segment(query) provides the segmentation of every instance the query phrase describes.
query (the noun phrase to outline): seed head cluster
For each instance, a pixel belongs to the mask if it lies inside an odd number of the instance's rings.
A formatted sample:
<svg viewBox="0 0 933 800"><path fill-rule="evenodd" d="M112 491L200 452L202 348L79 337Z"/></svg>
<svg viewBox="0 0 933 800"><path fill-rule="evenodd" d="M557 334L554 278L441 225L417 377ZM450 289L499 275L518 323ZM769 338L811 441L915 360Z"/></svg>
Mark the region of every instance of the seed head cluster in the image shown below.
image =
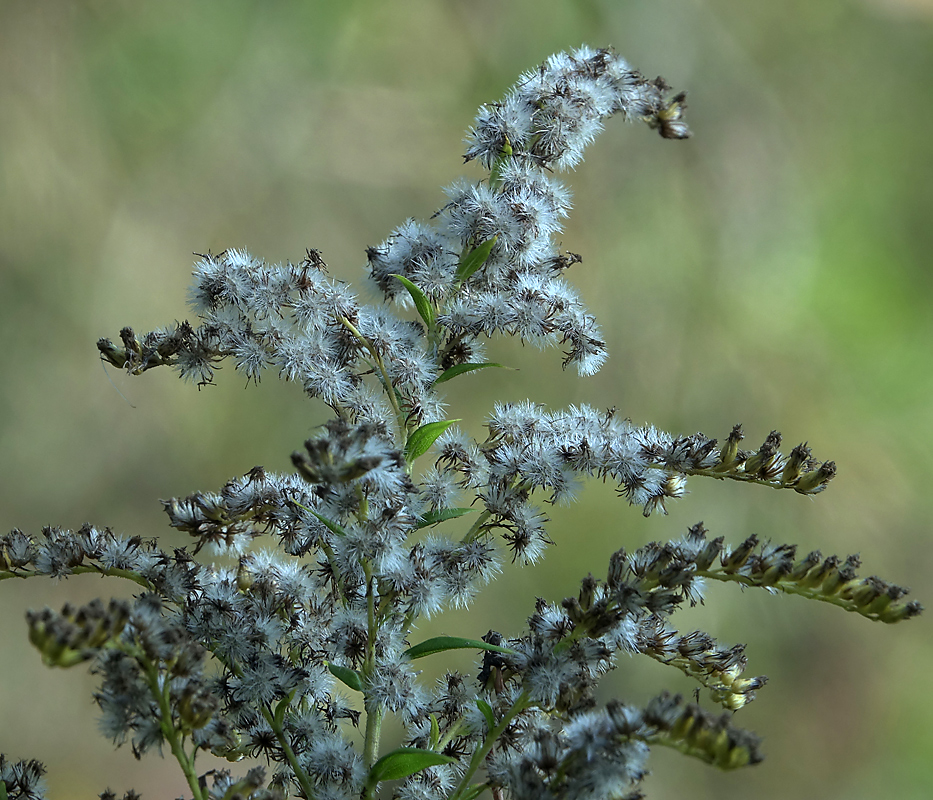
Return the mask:
<svg viewBox="0 0 933 800"><path fill-rule="evenodd" d="M703 603L705 584L718 581L807 596L884 623L908 619L922 610L899 586L857 575L858 557L824 557L749 537L732 547L697 525L679 539L612 554L605 579L585 577L576 596L534 602L524 632L475 631L423 640L418 621L466 606L513 561L535 563L550 544L546 506L570 503L589 477L613 482L621 498L651 515L685 494L688 477L713 477L817 495L835 476L835 463L815 461L807 443L782 454L780 434L772 431L758 449L742 450L743 429L736 425L721 443L700 433L677 436L585 405L552 411L531 402L496 405L476 438L445 417L447 384L502 366L485 360L488 341L498 333L564 350L564 364L587 376L599 370L608 354L597 324L565 276L581 258L556 244L572 202L554 173L574 166L611 115L644 122L668 139L686 139L684 94L672 95L663 79L647 80L610 50L583 49L558 55L522 77L501 102L483 106L468 136L466 158L484 165L489 179L448 186L445 205L427 222L408 220L367 253L367 280L383 297L370 305L329 273L320 252L310 249L300 262L272 265L239 249L198 256L189 300L199 321L97 342L102 359L134 375L165 365L201 385L211 384L224 359L255 383L270 369L334 411L292 456L293 473L278 474L256 465L219 488L161 501L181 544L172 548L88 524L75 531L49 527L36 537L16 530L0 538L0 579L92 573L131 580L140 590L134 599L29 613L30 640L50 667L87 663L100 682L95 697L105 735L140 756L155 749L176 758L193 798L471 800L485 791L518 800L639 798L650 747L666 745L726 770L761 761L758 737L734 726L731 713L751 702L768 679L747 676L744 645L723 645L702 630L679 632L670 621L679 607ZM620 665L619 655L643 655L696 681L717 713L663 691L644 707L596 700L600 679ZM0 758L0 797L43 798L41 764ZM479 653L474 672L449 671L429 686L415 662L456 648ZM265 762L238 775L205 759L208 754L233 762L249 756ZM386 717L394 717L402 746L387 748L381 732Z"/></svg>

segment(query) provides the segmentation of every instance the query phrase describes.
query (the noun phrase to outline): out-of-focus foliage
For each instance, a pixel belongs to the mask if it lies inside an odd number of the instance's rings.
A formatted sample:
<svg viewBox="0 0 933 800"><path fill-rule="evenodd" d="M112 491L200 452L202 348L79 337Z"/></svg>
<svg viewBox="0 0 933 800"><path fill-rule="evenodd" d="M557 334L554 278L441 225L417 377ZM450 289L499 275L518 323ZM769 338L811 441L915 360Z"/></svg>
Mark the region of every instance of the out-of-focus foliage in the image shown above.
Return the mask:
<svg viewBox="0 0 933 800"><path fill-rule="evenodd" d="M670 429L723 431L739 419L756 439L777 423L790 441L801 435L838 462L840 474L819 503L746 487L693 485L694 497L647 521L599 485L588 488L586 530L572 510L553 509L555 548L544 562L496 588L557 599L619 547L669 537L701 518L734 542L750 534L863 555L872 568L929 598L933 409L933 272L933 145L933 5L927 0L754 4L736 2L415 3L108 2L40 3L12 0L0 6L0 525L35 530L48 523L76 526L87 520L124 532L173 540L157 499L217 485L257 464L286 471L289 453L326 417L291 388L269 382L247 392L232 371L199 393L165 373L134 381L101 371L93 343L130 319L142 330L179 316L193 253L243 245L271 260L300 258L307 247L319 248L335 276L358 281L368 245L376 244L407 216L425 217L445 202L438 187L473 169L460 163L462 134L479 103L498 97L515 75L558 49L611 44L631 62L688 89L693 140L673 151L642 130L602 137L569 182L578 202L562 244L585 259L570 275L608 337L610 361L594 379L563 375L551 356L521 371L480 370L452 400L451 413L529 397L556 405L583 401ZM721 640L747 641L751 664L773 664L772 682L739 721L767 734L765 762L753 771L724 775L680 762L672 774L658 752L646 789L655 796L784 798L791 792L831 798L927 797L930 785L931 639L926 621L885 631L807 604L756 597L730 606L728 591L713 591L704 621ZM62 602L52 586L36 584L3 595L0 619L0 750L49 764L52 794L65 798L100 790L98 775L142 789L156 785L159 763L134 763L128 750L114 755L88 719L89 684L79 674L49 674L26 643L24 608ZM490 592L470 613L478 636L491 626L506 632L532 610ZM617 673L616 695L643 702L671 678L636 664ZM86 578L59 589L76 602L120 590ZM503 344L490 355L508 365L511 351ZM55 715L56 730L31 723ZM753 631L744 614L769 621ZM157 792L183 791L166 781Z"/></svg>

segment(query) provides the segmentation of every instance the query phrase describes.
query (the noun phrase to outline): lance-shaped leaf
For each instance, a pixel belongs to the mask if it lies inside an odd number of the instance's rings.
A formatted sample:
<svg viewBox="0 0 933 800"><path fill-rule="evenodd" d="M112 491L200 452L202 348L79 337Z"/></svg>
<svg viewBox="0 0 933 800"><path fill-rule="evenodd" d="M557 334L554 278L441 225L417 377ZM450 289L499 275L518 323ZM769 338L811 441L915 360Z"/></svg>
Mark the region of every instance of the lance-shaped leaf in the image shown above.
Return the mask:
<svg viewBox="0 0 933 800"><path fill-rule="evenodd" d="M456 273L456 277L458 285L462 285L479 269L480 269L489 257L490 253L498 238L498 234L492 238L487 240L468 252L462 257Z"/></svg>
<svg viewBox="0 0 933 800"><path fill-rule="evenodd" d="M508 654L514 654L514 650L505 647L489 644L481 640L447 636L439 636L424 641L411 647L404 654L410 659L419 658L449 650L460 649L483 650Z"/></svg>
<svg viewBox="0 0 933 800"><path fill-rule="evenodd" d="M469 508L447 508L428 512L422 515L415 527L417 529L433 525L477 511L477 509Z"/></svg>
<svg viewBox="0 0 933 800"><path fill-rule="evenodd" d="M474 702L483 715L487 723L489 731L494 730L496 726L494 714L492 708L488 702L481 698L476 698Z"/></svg>
<svg viewBox="0 0 933 800"><path fill-rule="evenodd" d="M320 514L313 509L308 507L303 504L296 501L292 500L294 504L311 514L335 534L341 537L346 537L347 533L341 526Z"/></svg>
<svg viewBox="0 0 933 800"><path fill-rule="evenodd" d="M277 726L281 727L283 725L284 719L290 705L293 700L297 690L293 690L277 704L272 715Z"/></svg>
<svg viewBox="0 0 933 800"><path fill-rule="evenodd" d="M360 692L363 691L362 681L359 673L352 669L328 662L327 666L329 671L342 682L350 688Z"/></svg>
<svg viewBox="0 0 933 800"><path fill-rule="evenodd" d="M459 375L472 371L493 367L506 368L502 364L491 362L484 362L482 363L463 363L455 365L445 370L434 382L435 385L445 382Z"/></svg>
<svg viewBox="0 0 933 800"><path fill-rule="evenodd" d="M430 330L434 327L436 318L435 313L430 301L420 288L407 278L399 274L391 275L396 278L405 286L412 298L419 314Z"/></svg>
<svg viewBox="0 0 933 800"><path fill-rule="evenodd" d="M375 762L370 770L367 782L367 788L375 787L380 781L401 779L427 768L444 764L454 763L455 759L435 752L413 748L402 747L390 752Z"/></svg>
<svg viewBox="0 0 933 800"><path fill-rule="evenodd" d="M444 421L438 421L425 424L411 433L405 447L405 456L410 463L425 453L442 433L455 422L459 422L459 419Z"/></svg>
<svg viewBox="0 0 933 800"><path fill-rule="evenodd" d="M486 783L480 783L472 786L465 792L461 796L462 800L474 800L489 788Z"/></svg>

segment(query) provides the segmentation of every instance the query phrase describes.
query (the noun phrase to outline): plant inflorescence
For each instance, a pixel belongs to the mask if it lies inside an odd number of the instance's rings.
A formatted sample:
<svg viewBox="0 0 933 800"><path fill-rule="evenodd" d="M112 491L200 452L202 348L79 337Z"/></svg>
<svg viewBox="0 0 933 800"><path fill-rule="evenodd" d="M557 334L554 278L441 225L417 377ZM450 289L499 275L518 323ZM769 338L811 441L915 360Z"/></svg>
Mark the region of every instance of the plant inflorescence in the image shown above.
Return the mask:
<svg viewBox="0 0 933 800"><path fill-rule="evenodd" d="M201 322L97 342L103 360L136 375L162 365L205 385L225 358L253 382L269 369L325 403L334 413L292 458L295 472L278 475L257 466L219 489L163 501L171 526L187 535L190 545L166 551L152 540L87 525L76 531L48 528L37 537L15 530L0 539L0 579L96 573L128 579L141 587L136 599L29 613L30 639L51 667L87 663L101 681L95 696L106 735L140 755L156 748L178 760L193 798L399 798L405 800L471 800L484 792L520 799L637 798L650 746L666 745L728 770L761 760L757 736L734 726L731 713L749 703L766 678L746 675L743 645L725 646L703 631L680 632L670 624L674 611L703 600L704 583L719 581L802 595L884 622L897 622L921 611L895 584L857 574L858 558L825 557L749 537L732 545L696 525L678 539L613 554L602 578L584 577L577 597L533 603L526 630L418 639L417 621L469 603L506 561L534 562L550 542L542 502L570 502L586 477L613 481L621 497L650 515L684 494L689 475L735 480L815 495L835 476L835 464L816 460L805 443L784 454L776 431L757 448L743 449L740 425L719 442L700 434L677 436L584 405L551 412L531 402L495 406L478 441L445 418L444 392L468 373L500 367L485 358L485 341L498 332L564 350L564 364L587 376L602 367L607 350L595 320L563 275L579 258L554 244L570 206L569 192L552 174L576 165L609 116L644 121L667 139L687 139L684 94L673 94L663 79L647 80L611 51L580 48L523 75L502 101L480 108L464 156L488 169L488 178L448 186L447 201L428 223L409 220L367 253L369 279L385 300L368 306L344 283L330 277L320 252L311 249L300 262L272 265L236 249L198 257L190 301ZM641 708L615 700L599 706L593 692L622 654L639 654L676 668L707 690L719 713L665 692ZM0 798L42 797L40 763L0 759ZM418 662L458 648L481 653L474 675L450 671L432 687L420 682ZM205 757L207 752L231 761L255 756L266 762L237 775ZM402 745L386 752L381 725L390 714L404 729Z"/></svg>

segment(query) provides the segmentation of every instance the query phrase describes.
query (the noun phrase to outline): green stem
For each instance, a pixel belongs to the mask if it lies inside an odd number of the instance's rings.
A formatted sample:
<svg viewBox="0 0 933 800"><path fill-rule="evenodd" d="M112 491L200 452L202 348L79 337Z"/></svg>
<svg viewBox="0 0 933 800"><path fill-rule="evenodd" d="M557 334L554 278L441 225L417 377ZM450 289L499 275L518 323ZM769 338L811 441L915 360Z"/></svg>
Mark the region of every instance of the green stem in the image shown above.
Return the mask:
<svg viewBox="0 0 933 800"><path fill-rule="evenodd" d="M715 468L705 469L701 468L691 469L671 469L665 465L658 463L651 466L673 474L680 474L691 476L709 477L719 480L732 480L766 486L775 489L793 489L793 485L782 483L779 478L773 479L761 478L739 472L717 472Z"/></svg>
<svg viewBox="0 0 933 800"><path fill-rule="evenodd" d="M381 727L385 714L385 708L381 705L373 710L367 710L367 717L364 744L364 751L363 755L366 768L369 770L378 758L379 748L379 742L381 734Z"/></svg>
<svg viewBox="0 0 933 800"><path fill-rule="evenodd" d="M346 607L348 604L348 599L345 594L342 576L337 560L335 552L329 543L322 537L319 545L326 555L334 575L335 586L342 603Z"/></svg>
<svg viewBox="0 0 933 800"><path fill-rule="evenodd" d="M493 514L486 508L478 517L465 536L461 540L461 544L467 544L475 540L483 529L485 524ZM510 488L527 491L529 497L533 491L534 487L527 483L514 479ZM485 445L490 442L490 438L487 438Z"/></svg>
<svg viewBox="0 0 933 800"><path fill-rule="evenodd" d="M367 496L359 482L356 482L355 491L359 504L356 514L357 520L362 524L366 522L368 518L368 500Z"/></svg>
<svg viewBox="0 0 933 800"><path fill-rule="evenodd" d="M515 153L507 136L500 152L495 159L491 167L489 179L489 185L493 190L497 190L502 186L501 171L502 167L512 156Z"/></svg>
<svg viewBox="0 0 933 800"><path fill-rule="evenodd" d="M366 687L367 679L371 676L375 668L375 646L377 634L377 617L375 603L375 593L374 582L371 564L367 560L363 560L362 564L366 581L368 634L365 659L362 669L364 681L364 694ZM367 715L364 744L364 762L367 768L371 768L378 757L381 728L386 709L380 705L375 708L370 708L369 701L364 695Z"/></svg>
<svg viewBox="0 0 933 800"><path fill-rule="evenodd" d="M461 540L461 544L470 544L478 535L486 521L493 515L488 509L481 512L469 530Z"/></svg>
<svg viewBox="0 0 933 800"><path fill-rule="evenodd" d="M314 789L308 776L298 762L297 757L289 742L282 725L275 719L275 715L263 704L262 711L264 717L272 729L300 787L307 800L314 800L315 796Z"/></svg>
<svg viewBox="0 0 933 800"><path fill-rule="evenodd" d="M100 567L92 565L80 565L70 568L70 574L84 574L91 573L122 578L132 581L147 590L151 591L153 587L147 580L134 571L125 569ZM36 570L32 570L22 573L0 570L0 580L15 578L27 579L33 577L48 577L48 573L42 573Z"/></svg>
<svg viewBox="0 0 933 800"><path fill-rule="evenodd" d="M494 728L488 732L482 744L473 754L469 765L454 793L450 796L449 800L459 800L468 788L473 776L480 767L497 740L509 726L515 717L530 705L528 693L524 690L509 710Z"/></svg>
<svg viewBox="0 0 933 800"><path fill-rule="evenodd" d="M451 336L447 341L444 349L439 351L436 355L435 361L439 366L448 353L457 345L461 342L464 337L463 334L457 334ZM444 371L439 368L440 372Z"/></svg>
<svg viewBox="0 0 933 800"><path fill-rule="evenodd" d="M366 661L369 666L373 666L375 662L376 620L376 613L374 587L374 583L372 567L368 560L363 559L362 564L366 581L368 634L367 645Z"/></svg>
<svg viewBox="0 0 933 800"><path fill-rule="evenodd" d="M390 379L384 363L379 353L368 339L345 317L338 317L339 321L361 342L371 355L377 368L381 375L386 395L396 416L401 436L405 438L407 431L405 418L398 404L393 385Z"/></svg>
<svg viewBox="0 0 933 800"><path fill-rule="evenodd" d="M464 722L462 718L454 724L450 725L447 731L434 748L436 752L443 753L448 744L458 735L464 727Z"/></svg>
<svg viewBox="0 0 933 800"><path fill-rule="evenodd" d="M730 573L719 570L708 569L696 571L697 576L724 582L734 582L745 586L777 590L809 599L827 603L861 615L874 621L882 621L882 616L876 613L870 613L853 600L845 598L837 594L826 594L821 591L821 586L803 586L790 580L781 580L771 583L765 583L757 581L753 577L736 573Z"/></svg>
<svg viewBox="0 0 933 800"><path fill-rule="evenodd" d="M195 800L206 800L206 795L198 779L194 765L194 752L190 757L185 751L182 737L173 722L172 710L169 698L170 682L167 674L163 685L159 686L159 668L141 650L132 653L143 667L150 690L159 707L160 717L160 728L164 738L169 743L171 751L181 767Z"/></svg>

